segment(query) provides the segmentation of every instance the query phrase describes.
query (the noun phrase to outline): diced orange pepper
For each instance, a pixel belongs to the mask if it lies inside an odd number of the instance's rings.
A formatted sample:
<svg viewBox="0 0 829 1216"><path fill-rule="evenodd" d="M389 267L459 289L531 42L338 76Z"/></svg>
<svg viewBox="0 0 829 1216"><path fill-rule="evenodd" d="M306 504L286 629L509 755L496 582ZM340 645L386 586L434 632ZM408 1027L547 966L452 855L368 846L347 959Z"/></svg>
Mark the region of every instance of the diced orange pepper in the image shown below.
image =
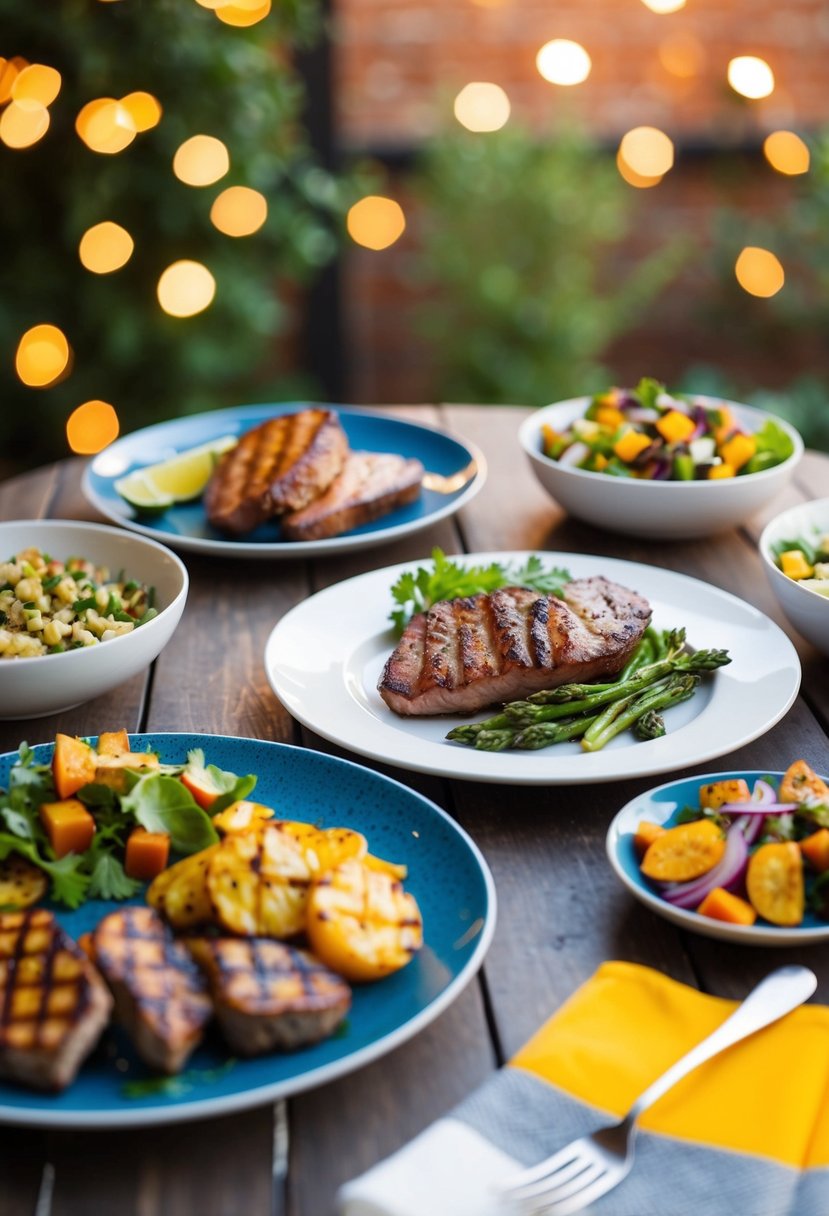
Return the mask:
<svg viewBox="0 0 829 1216"><path fill-rule="evenodd" d="M71 852L82 853L89 847L95 832L95 820L80 800L70 798L58 802L41 804L40 809L40 817L56 857L60 858Z"/></svg>
<svg viewBox="0 0 829 1216"><path fill-rule="evenodd" d="M736 473L736 469L730 464L724 462L719 465L712 466L709 471L708 475L708 479L714 480L721 479L729 479L735 477Z"/></svg>
<svg viewBox="0 0 829 1216"><path fill-rule="evenodd" d="M614 406L606 405L602 405L597 409L595 420L601 425L613 431L614 431L624 423L624 414Z"/></svg>
<svg viewBox="0 0 829 1216"><path fill-rule="evenodd" d="M170 838L167 833L148 831L142 828L134 828L127 841L125 856L125 872L129 877L142 881L149 881L153 879L165 869L169 860Z"/></svg>
<svg viewBox="0 0 829 1216"><path fill-rule="evenodd" d="M647 436L630 429L619 438L614 445L614 451L618 458L625 462L631 462L647 448L651 446L652 440Z"/></svg>
<svg viewBox="0 0 829 1216"><path fill-rule="evenodd" d="M603 471L607 466L609 462L607 457L601 453L595 453L593 460L594 471Z"/></svg>
<svg viewBox="0 0 829 1216"><path fill-rule="evenodd" d="M821 828L798 842L802 854L818 872L822 873L829 869L829 828Z"/></svg>
<svg viewBox="0 0 829 1216"><path fill-rule="evenodd" d="M668 443L678 443L687 441L693 434L696 428L696 422L687 415L677 410L670 410L655 423L656 428Z"/></svg>
<svg viewBox="0 0 829 1216"><path fill-rule="evenodd" d="M52 766L56 791L61 799L69 798L85 785L95 780L95 751L81 739L58 733L56 737Z"/></svg>
<svg viewBox="0 0 829 1216"><path fill-rule="evenodd" d="M736 430L737 424L731 411L726 405L720 405L718 411L720 418L720 423L713 428L713 433L717 443L720 444L726 441L729 436Z"/></svg>
<svg viewBox="0 0 829 1216"><path fill-rule="evenodd" d="M755 455L757 448L756 440L753 436L737 433L720 445L719 451L724 461L736 470L741 468Z"/></svg>
<svg viewBox="0 0 829 1216"><path fill-rule="evenodd" d="M116 756L130 751L130 745L128 735L125 729L114 732L104 732L99 735L95 751L100 755Z"/></svg>
<svg viewBox="0 0 829 1216"><path fill-rule="evenodd" d="M757 913L749 902L718 886L712 890L704 899L697 909L698 913L705 916L734 924L751 925L756 921Z"/></svg>
<svg viewBox="0 0 829 1216"><path fill-rule="evenodd" d="M807 560L804 553L799 548L781 553L780 564L782 572L791 579L798 580L812 577L814 569Z"/></svg>
<svg viewBox="0 0 829 1216"><path fill-rule="evenodd" d="M542 433L543 449L546 453L547 449L552 449L562 438L561 434L548 424L544 424L541 429Z"/></svg>
<svg viewBox="0 0 829 1216"><path fill-rule="evenodd" d="M657 837L663 835L666 829L660 825L650 821L640 821L634 836L634 847L637 854L640 858L644 855L650 845Z"/></svg>

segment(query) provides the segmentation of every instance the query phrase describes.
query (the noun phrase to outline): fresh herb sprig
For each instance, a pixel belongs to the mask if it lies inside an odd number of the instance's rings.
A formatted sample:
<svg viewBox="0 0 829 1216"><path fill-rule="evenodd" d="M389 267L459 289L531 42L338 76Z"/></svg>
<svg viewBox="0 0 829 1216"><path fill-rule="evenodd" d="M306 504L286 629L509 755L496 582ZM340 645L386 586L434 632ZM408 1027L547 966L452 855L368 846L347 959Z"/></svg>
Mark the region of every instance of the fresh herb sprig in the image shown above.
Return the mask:
<svg viewBox="0 0 829 1216"><path fill-rule="evenodd" d="M405 571L391 588L392 598L398 606L389 613L398 635L402 633L408 623L415 614L427 611L437 602L491 592L506 586L527 587L541 594L560 595L572 576L567 570L557 567L546 567L540 557L532 554L523 565L494 563L487 565L462 565L450 558L438 547L432 550L432 569L422 566L413 571Z"/></svg>

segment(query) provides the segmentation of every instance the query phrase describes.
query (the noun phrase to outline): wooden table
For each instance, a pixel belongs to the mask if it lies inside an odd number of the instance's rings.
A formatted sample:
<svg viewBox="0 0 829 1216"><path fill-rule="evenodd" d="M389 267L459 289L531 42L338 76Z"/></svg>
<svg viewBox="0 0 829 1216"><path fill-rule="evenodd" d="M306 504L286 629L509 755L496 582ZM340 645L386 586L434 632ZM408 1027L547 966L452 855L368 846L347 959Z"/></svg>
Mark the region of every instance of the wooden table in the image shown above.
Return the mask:
<svg viewBox="0 0 829 1216"><path fill-rule="evenodd" d="M482 973L434 1024L381 1061L275 1109L266 1107L225 1118L136 1132L52 1133L7 1129L0 1130L0 1216L34 1216L44 1162L54 1165L53 1216L213 1216L219 1214L333 1216L337 1186L397 1148L484 1081L605 958L639 961L720 996L740 997L773 965L798 959L819 971L821 1000L829 1001L829 945L798 951L735 947L681 932L634 901L611 874L604 855L605 831L614 811L650 781L567 788L512 788L406 775L405 780L447 809L479 843L495 875L500 921ZM586 552L655 564L701 578L752 602L789 631L765 582L755 544L764 520L704 541L662 544L630 540L568 520L536 483L515 442L524 410L467 406L399 408L398 416L438 424L480 445L490 464L489 483L458 517L396 545L339 559L247 564L186 556L192 587L182 624L153 670L94 702L39 722L0 722L0 751L16 749L20 740L50 741L57 730L83 735L124 726L131 731L197 731L251 736L333 751L329 744L299 728L270 691L261 662L265 640L279 616L314 591L371 568L426 556L435 544L450 553L517 549ZM723 759L722 767L782 769L802 755L818 769L829 770L829 663L794 635L803 663L803 691L786 718L764 737ZM67 461L0 484L0 518L95 518L78 490L82 461ZM772 515L793 502L825 495L829 477L829 456L807 454L790 489L769 508Z"/></svg>

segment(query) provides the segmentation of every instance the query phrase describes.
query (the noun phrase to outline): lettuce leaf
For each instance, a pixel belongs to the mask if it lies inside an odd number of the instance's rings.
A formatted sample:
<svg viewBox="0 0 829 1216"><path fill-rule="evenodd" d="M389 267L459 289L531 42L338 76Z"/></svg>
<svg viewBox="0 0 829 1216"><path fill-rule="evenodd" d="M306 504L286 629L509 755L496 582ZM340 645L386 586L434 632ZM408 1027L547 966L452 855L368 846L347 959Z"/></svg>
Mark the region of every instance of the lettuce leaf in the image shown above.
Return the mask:
<svg viewBox="0 0 829 1216"><path fill-rule="evenodd" d="M196 852L217 842L219 838L206 812L199 807L190 793L179 780L165 774L149 773L138 780L130 792L121 798L121 807L123 814L132 815L138 823L148 831L165 832L170 835L172 850L186 855Z"/></svg>

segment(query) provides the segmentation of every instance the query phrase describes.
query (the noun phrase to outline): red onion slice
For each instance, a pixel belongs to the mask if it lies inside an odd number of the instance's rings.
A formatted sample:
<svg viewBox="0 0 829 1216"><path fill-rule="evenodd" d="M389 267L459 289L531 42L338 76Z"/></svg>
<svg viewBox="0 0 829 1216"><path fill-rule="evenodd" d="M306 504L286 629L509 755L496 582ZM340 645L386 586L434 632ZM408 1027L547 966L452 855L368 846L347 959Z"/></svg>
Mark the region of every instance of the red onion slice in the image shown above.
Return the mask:
<svg viewBox="0 0 829 1216"><path fill-rule="evenodd" d="M788 803L772 802L762 805L756 805L751 802L726 803L717 808L719 812L727 814L755 816L788 812L798 809L798 803Z"/></svg>
<svg viewBox="0 0 829 1216"><path fill-rule="evenodd" d="M771 784L762 779L758 779L755 783L751 798L752 803L756 803L760 805L768 805L777 801L777 792Z"/></svg>
<svg viewBox="0 0 829 1216"><path fill-rule="evenodd" d="M558 464L565 466L576 466L580 464L589 457L591 451L587 444L580 442L573 442L558 458Z"/></svg>
<svg viewBox="0 0 829 1216"><path fill-rule="evenodd" d="M727 834L725 850L720 860L710 871L696 879L687 882L666 884L662 887L660 893L666 901L677 907L687 909L696 909L708 893L716 887L728 888L737 884L744 875L748 859L748 843L744 834L744 825L739 819L734 821Z"/></svg>

